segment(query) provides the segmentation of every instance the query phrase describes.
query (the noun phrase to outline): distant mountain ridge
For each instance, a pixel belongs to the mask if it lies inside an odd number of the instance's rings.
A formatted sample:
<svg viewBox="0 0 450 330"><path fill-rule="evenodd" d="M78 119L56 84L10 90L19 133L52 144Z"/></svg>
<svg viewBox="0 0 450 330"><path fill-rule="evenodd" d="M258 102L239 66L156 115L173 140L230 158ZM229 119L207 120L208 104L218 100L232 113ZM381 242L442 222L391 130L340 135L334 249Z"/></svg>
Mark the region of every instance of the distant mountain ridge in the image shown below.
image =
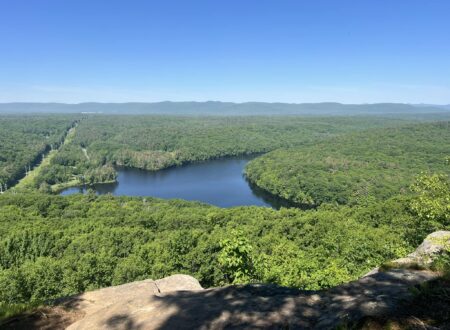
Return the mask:
<svg viewBox="0 0 450 330"><path fill-rule="evenodd" d="M450 105L416 105L396 103L352 104L344 104L331 102L317 103L279 103L251 102L239 103L214 101L200 102L179 102L163 101L165 102L145 103L136 102L124 103L101 103L91 102L75 104L57 103L0 103L0 113L93 113L116 114L160 114L183 115L335 115L392 114L417 114L450 112Z"/></svg>
<svg viewBox="0 0 450 330"><path fill-rule="evenodd" d="M436 107L441 109L450 110L450 104L437 105L429 104L414 104L414 106L421 107Z"/></svg>

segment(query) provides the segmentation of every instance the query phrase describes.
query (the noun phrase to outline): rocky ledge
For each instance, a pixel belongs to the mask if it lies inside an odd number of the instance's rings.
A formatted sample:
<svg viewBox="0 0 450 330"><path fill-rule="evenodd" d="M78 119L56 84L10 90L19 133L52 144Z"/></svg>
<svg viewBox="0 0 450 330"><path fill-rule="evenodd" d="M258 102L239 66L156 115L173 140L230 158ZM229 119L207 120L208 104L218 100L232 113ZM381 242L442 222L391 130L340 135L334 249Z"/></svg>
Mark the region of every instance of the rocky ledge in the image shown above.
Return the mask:
<svg viewBox="0 0 450 330"><path fill-rule="evenodd" d="M61 300L54 309L63 312L50 315L46 321L41 318L34 324L42 329L66 328L71 330L88 329L214 329L247 328L326 329L334 328L340 324L357 321L365 317L388 315L395 312L397 307L412 298L411 287L436 278L439 274L426 270L404 267L410 264L428 265L437 256L450 247L450 232L441 231L429 235L416 251L407 257L393 262L394 268L384 271L377 269L358 280L327 290L312 292L264 284L257 284L207 289L203 289L195 278L185 275L175 275L159 280L146 280L84 293L80 295ZM30 322L24 324L22 319L18 318L8 323L7 327L18 329L23 325L30 327Z"/></svg>

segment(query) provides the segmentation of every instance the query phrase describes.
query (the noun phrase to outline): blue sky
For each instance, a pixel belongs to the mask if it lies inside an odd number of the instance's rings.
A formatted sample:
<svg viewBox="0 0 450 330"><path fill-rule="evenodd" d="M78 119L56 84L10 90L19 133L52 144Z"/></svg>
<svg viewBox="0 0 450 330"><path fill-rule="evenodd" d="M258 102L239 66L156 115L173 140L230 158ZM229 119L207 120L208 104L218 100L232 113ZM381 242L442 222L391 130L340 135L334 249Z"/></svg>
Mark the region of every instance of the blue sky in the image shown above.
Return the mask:
<svg viewBox="0 0 450 330"><path fill-rule="evenodd" d="M0 0L0 102L23 101L79 102L90 101L106 102L184 100L312 102L333 101L350 103L397 102L450 104L450 0L311 0L307 1L261 0L192 1L38 0Z"/></svg>

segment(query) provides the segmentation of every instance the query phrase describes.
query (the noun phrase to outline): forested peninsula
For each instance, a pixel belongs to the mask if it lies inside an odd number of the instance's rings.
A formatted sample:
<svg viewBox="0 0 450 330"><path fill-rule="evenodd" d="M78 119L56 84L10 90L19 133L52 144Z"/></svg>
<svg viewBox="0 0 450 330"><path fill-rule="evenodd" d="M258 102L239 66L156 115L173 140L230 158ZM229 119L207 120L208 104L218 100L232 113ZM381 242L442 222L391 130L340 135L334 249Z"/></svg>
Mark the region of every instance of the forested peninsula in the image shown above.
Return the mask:
<svg viewBox="0 0 450 330"><path fill-rule="evenodd" d="M374 199L385 199L407 191L413 179L419 173L438 173L450 174L450 168L445 158L448 154L450 143L450 130L449 121L430 124L418 124L389 128L375 129L343 135L332 139L321 140L316 143L292 148L282 148L259 157L248 164L245 172L250 181L273 194L297 203L316 206L324 203L355 204Z"/></svg>

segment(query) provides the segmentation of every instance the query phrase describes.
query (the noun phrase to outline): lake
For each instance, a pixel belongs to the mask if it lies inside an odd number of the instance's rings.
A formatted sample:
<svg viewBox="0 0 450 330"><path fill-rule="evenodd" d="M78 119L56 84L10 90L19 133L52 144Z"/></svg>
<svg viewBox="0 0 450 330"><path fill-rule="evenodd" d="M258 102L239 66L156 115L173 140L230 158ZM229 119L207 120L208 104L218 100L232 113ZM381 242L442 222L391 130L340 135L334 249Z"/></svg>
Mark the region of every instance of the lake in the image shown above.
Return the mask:
<svg viewBox="0 0 450 330"><path fill-rule="evenodd" d="M256 156L240 156L242 157L223 158L166 169L154 172L130 168L117 168L118 174L118 182L111 184L98 184L93 187L98 194L106 194L134 196L149 196L170 199L175 198L202 202L222 207L227 207L248 205L265 206L278 209L282 206L287 207L292 206L290 203L274 196L249 183L243 175L244 168L248 161ZM77 193L86 193L87 187L71 187L61 192L62 195Z"/></svg>

